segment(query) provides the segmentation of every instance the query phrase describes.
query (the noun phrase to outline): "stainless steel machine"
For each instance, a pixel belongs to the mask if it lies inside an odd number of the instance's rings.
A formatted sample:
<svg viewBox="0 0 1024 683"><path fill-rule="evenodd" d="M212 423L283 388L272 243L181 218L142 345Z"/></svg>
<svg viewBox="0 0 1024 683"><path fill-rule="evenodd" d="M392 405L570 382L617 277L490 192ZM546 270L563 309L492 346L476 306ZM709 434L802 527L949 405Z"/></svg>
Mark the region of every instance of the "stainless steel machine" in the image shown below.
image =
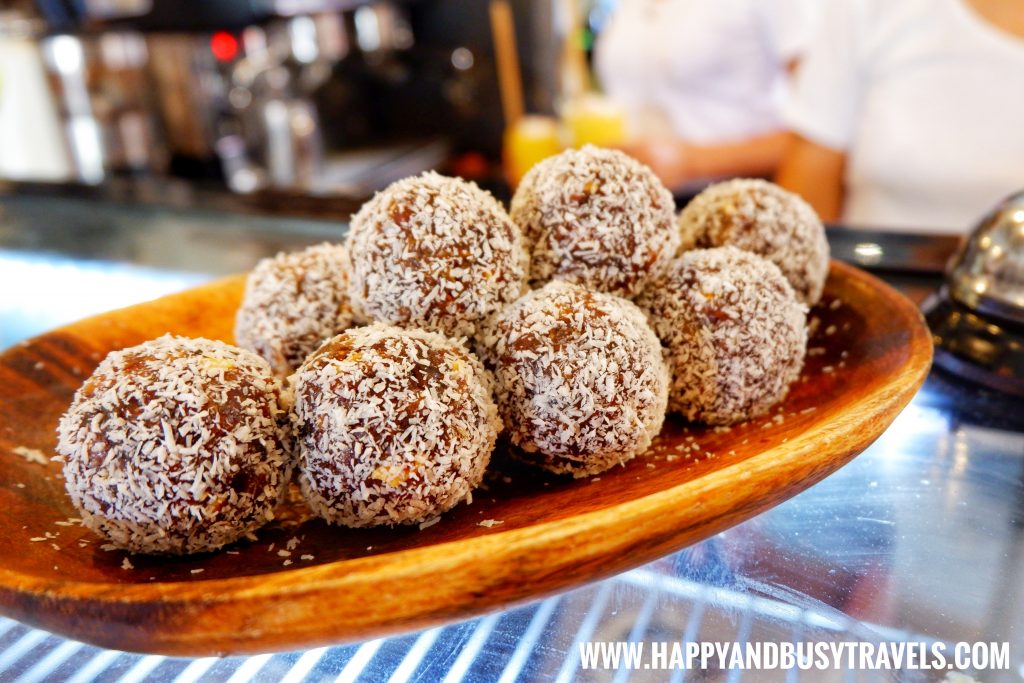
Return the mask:
<svg viewBox="0 0 1024 683"><path fill-rule="evenodd" d="M498 158L502 126L485 3L464 3L453 0L218 0L184 3L167 0L34 0L34 12L43 28L37 38L57 105L74 180L95 183L117 174L164 174L222 182L237 193L272 188L311 194L366 194L399 177L441 165L463 151ZM537 0L520 0L517 11L527 81L537 83L551 12ZM543 100L543 84L528 91Z"/></svg>
<svg viewBox="0 0 1024 683"><path fill-rule="evenodd" d="M935 338L937 363L955 373L1002 391L1024 395L1024 190L1006 199L981 221L950 262L944 287L925 304L926 316Z"/></svg>

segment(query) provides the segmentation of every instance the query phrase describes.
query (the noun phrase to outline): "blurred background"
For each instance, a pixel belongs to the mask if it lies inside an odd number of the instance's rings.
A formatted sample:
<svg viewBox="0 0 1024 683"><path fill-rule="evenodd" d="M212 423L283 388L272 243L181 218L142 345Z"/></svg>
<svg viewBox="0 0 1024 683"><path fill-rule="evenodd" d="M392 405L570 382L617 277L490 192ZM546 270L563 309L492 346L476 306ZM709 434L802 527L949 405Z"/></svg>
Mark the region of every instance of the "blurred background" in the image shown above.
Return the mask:
<svg viewBox="0 0 1024 683"><path fill-rule="evenodd" d="M589 143L620 147L653 167L682 202L713 180L734 176L768 176L805 197L826 221L895 231L963 233L1000 200L1024 187L1024 4L1010 0L724 0L712 3L693 0L311 0L5 0L0 3L0 180L98 185L122 179L177 178L197 187L247 194L268 190L298 196L343 196L360 200L398 178L432 168L476 180L505 199L531 164L560 150Z"/></svg>
<svg viewBox="0 0 1024 683"><path fill-rule="evenodd" d="M168 0L23 0L0 2L0 176L9 180L99 184L121 177L171 177L243 194L271 188L304 194L363 196L398 178L430 168L443 168L486 182L500 179L503 122L491 26L512 37L518 96L535 112L552 113L559 92L557 7L545 0L516 0L491 20L488 3L432 0L366 2L358 0L217 0L185 3Z"/></svg>

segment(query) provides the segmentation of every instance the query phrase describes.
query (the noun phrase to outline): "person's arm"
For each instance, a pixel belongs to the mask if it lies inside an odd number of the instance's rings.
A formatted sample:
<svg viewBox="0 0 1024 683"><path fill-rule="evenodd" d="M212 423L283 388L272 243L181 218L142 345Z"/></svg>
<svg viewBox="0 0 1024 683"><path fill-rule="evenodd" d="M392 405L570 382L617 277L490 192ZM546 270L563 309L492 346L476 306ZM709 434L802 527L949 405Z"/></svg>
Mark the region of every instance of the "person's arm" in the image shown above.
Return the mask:
<svg viewBox="0 0 1024 683"><path fill-rule="evenodd" d="M788 143L776 176L775 181L784 188L800 195L816 210L822 220L826 222L836 222L842 214L844 198L844 173L846 162L846 154L842 151L833 149L813 142L797 134L790 134Z"/></svg>
<svg viewBox="0 0 1024 683"><path fill-rule="evenodd" d="M783 132L774 132L746 139L711 145L694 145L675 138L651 138L626 145L623 150L651 167L668 187L677 188L692 180L725 176L768 176L775 172L784 154L787 144L787 134Z"/></svg>

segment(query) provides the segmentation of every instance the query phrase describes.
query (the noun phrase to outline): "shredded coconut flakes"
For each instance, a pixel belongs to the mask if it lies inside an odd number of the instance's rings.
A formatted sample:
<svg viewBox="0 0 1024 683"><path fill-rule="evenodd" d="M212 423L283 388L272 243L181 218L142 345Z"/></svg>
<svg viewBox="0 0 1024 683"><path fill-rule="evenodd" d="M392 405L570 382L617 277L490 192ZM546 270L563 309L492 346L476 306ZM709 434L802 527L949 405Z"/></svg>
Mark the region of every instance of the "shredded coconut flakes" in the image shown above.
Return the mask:
<svg viewBox="0 0 1024 683"><path fill-rule="evenodd" d="M63 458L66 489L85 525L111 542L110 546L148 553L187 553L214 550L269 522L291 474L285 411L280 407L279 385L266 362L255 354L215 341L166 336L109 354L78 392L58 428L58 451Z"/></svg>
<svg viewBox="0 0 1024 683"><path fill-rule="evenodd" d="M491 394L492 378L463 342L422 330L407 330L380 323L350 330L328 342L305 363L291 379L295 395L294 418L297 427L301 489L311 508L330 523L359 527L386 524L415 524L437 516L466 498L482 479L501 425Z"/></svg>
<svg viewBox="0 0 1024 683"><path fill-rule="evenodd" d="M495 368L498 404L512 443L520 448L527 460L557 473L570 473L578 477L600 473L645 451L662 427L667 402L668 372L662 358L661 345L636 305L612 294L593 292L567 282L553 281L503 311L485 337L485 355Z"/></svg>
<svg viewBox="0 0 1024 683"><path fill-rule="evenodd" d="M560 279L631 298L674 256L679 244L679 235L674 223L674 202L672 196L651 169L620 151L588 146L578 150L569 150L539 162L524 176L511 202L510 216L523 230L532 251L531 280L535 286L553 279Z"/></svg>
<svg viewBox="0 0 1024 683"><path fill-rule="evenodd" d="M681 212L678 220L682 238L682 250L730 245L756 253L774 263L789 281L800 301L810 306L820 299L829 270L829 248L822 223L813 209L800 197L764 180L756 179L734 179L710 186L694 198Z"/></svg>
<svg viewBox="0 0 1024 683"><path fill-rule="evenodd" d="M36 464L45 465L47 464L49 459L41 450L22 446L17 446L12 449L13 453L23 458L28 462Z"/></svg>
<svg viewBox="0 0 1024 683"><path fill-rule="evenodd" d="M373 196L352 219L347 243L351 265L350 296L358 316L363 320L418 327L455 336L475 336L478 326L524 293L527 283L528 257L521 232L495 198L470 182L429 172L399 181Z"/></svg>
<svg viewBox="0 0 1024 683"><path fill-rule="evenodd" d="M805 324L806 307L798 302L789 284L774 264L754 254L730 246L686 252L675 261L670 271L637 300L664 344L666 357L673 374L669 408L691 420L726 426L764 413L784 397L802 369L807 336Z"/></svg>
<svg viewBox="0 0 1024 683"><path fill-rule="evenodd" d="M353 325L353 315L348 296L348 260L344 246L324 243L293 253L281 253L274 257L261 260L248 276L244 297L236 317L235 336L240 346L258 353L281 375L289 374L326 340Z"/></svg>

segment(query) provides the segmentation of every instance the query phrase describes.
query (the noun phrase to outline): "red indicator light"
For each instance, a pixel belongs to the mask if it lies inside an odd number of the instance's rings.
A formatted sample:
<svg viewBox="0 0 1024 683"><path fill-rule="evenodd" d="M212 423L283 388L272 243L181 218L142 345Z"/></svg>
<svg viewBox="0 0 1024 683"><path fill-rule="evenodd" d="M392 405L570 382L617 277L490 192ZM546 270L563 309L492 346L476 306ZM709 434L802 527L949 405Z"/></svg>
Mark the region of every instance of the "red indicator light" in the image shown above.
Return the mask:
<svg viewBox="0 0 1024 683"><path fill-rule="evenodd" d="M225 62L233 60L238 55L239 49L239 42L235 36L225 31L219 31L212 34L210 41L210 48L213 55L217 60Z"/></svg>

